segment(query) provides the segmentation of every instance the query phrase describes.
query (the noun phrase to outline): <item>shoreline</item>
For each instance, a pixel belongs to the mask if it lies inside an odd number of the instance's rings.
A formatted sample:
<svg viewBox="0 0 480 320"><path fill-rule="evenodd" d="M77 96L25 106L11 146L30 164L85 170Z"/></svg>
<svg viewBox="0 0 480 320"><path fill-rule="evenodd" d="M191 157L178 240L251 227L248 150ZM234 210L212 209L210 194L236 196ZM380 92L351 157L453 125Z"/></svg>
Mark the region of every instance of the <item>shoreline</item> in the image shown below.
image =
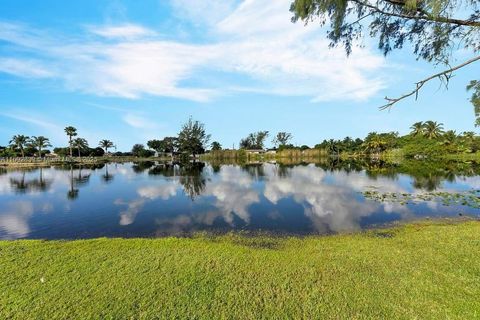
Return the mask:
<svg viewBox="0 0 480 320"><path fill-rule="evenodd" d="M474 155L450 155L434 159L405 159L391 158L384 156L376 158L365 156L350 155L330 156L328 155L315 157L311 156L295 157L282 157L266 156L266 157L255 155L244 158L218 158L206 156L201 156L196 160L200 162L218 163L225 164L236 163L240 164L245 163L259 163L276 161L281 164L300 163L316 163L331 159L338 159L342 161L377 161L379 160L394 163L409 162L426 163L448 161L480 161L480 156L476 154ZM124 157L101 157L78 160L74 158L73 161L69 160L57 160L57 159L33 161L0 161L0 167L6 168L23 167L47 167L57 165L94 165L110 163L144 162L153 161L172 162L171 158L154 157L146 158ZM178 158L173 161L179 161Z"/></svg>
<svg viewBox="0 0 480 320"><path fill-rule="evenodd" d="M54 238L54 239L40 238L0 239L0 244L3 242L28 241L55 242L69 242L99 240L126 240L130 241L139 240L150 240L152 241L164 239L194 239L198 238L211 239L220 239L226 237L237 237L249 239L262 238L278 240L295 239L303 240L308 239L330 238L348 236L363 236L371 234L388 234L402 228L416 226L420 227L425 226L453 226L466 223L480 223L480 217L465 215L454 217L440 217L424 218L401 221L401 220L389 223L372 225L356 230L348 230L335 232L319 233L311 233L299 234L293 233L273 232L262 230L249 231L245 230L213 231L199 231L192 233L181 233L169 235L148 236L122 237L110 237L106 236L87 238Z"/></svg>
<svg viewBox="0 0 480 320"><path fill-rule="evenodd" d="M80 159L73 158L73 161L69 159L67 160L62 160L54 159L34 161L0 161L0 167L8 168L21 167L46 167L58 165L94 165L110 163L122 163L135 162L158 161L170 161L170 158L162 158L158 157L152 158L119 157L99 157L97 158L84 158Z"/></svg>

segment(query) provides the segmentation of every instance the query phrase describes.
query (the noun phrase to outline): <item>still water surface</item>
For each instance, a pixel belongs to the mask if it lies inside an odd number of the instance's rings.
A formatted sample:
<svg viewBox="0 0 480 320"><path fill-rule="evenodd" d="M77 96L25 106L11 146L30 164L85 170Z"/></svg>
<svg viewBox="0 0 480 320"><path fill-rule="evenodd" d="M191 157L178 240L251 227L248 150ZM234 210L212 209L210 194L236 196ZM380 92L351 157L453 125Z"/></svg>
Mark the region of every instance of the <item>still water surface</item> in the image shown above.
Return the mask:
<svg viewBox="0 0 480 320"><path fill-rule="evenodd" d="M444 205L437 201L403 205L395 202L379 202L365 198L362 192L373 188L382 192L414 193L434 190L461 192L480 188L479 166L464 164L459 167L450 165L424 166L418 170L403 166L368 165L355 163L337 163L282 165L271 163L240 165L215 165L199 163L180 166L151 162L111 164L94 167L57 167L22 170L16 169L0 169L0 239L38 238L45 239L65 239L107 237L152 237L174 235L187 235L201 231L220 233L231 231L256 231L284 234L322 234L357 230L398 221L430 217L452 217L460 214L479 217L480 209L459 205Z"/></svg>

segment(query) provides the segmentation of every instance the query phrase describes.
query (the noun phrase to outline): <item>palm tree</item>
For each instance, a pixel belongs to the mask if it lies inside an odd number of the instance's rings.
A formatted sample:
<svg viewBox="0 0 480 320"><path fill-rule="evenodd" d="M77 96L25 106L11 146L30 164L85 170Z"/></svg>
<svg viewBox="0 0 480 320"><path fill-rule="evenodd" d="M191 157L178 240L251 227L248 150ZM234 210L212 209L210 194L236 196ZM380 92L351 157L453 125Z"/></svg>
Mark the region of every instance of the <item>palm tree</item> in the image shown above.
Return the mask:
<svg viewBox="0 0 480 320"><path fill-rule="evenodd" d="M78 152L78 156L80 159L81 155L81 150L84 150L88 148L89 146L87 140L83 138L77 138L72 141L72 146L76 148L77 148Z"/></svg>
<svg viewBox="0 0 480 320"><path fill-rule="evenodd" d="M462 133L463 138L468 141L471 141L475 139L475 132L471 131L467 131Z"/></svg>
<svg viewBox="0 0 480 320"><path fill-rule="evenodd" d="M410 134L413 136L423 135L424 131L424 123L421 121L413 124L410 128L412 130Z"/></svg>
<svg viewBox="0 0 480 320"><path fill-rule="evenodd" d="M114 145L112 141L104 139L99 142L99 146L105 150L105 153L108 153L108 148L112 148Z"/></svg>
<svg viewBox="0 0 480 320"><path fill-rule="evenodd" d="M339 154L339 150L336 141L333 139L331 139L327 141L327 150L328 150L330 154L335 154L336 152L337 156Z"/></svg>
<svg viewBox="0 0 480 320"><path fill-rule="evenodd" d="M72 141L72 137L77 136L77 130L75 127L71 126L67 126L64 130L67 135L69 138L70 158L71 157L73 157L73 155L72 148L73 150Z"/></svg>
<svg viewBox="0 0 480 320"><path fill-rule="evenodd" d="M435 139L439 137L440 137L443 132L443 123L439 123L435 121L426 121L424 127L424 135L429 139Z"/></svg>
<svg viewBox="0 0 480 320"><path fill-rule="evenodd" d="M465 151L469 151L470 153L474 148L475 150L475 144L476 136L475 132L471 131L465 131L467 132L463 132L461 136L462 147L464 147Z"/></svg>
<svg viewBox="0 0 480 320"><path fill-rule="evenodd" d="M38 149L39 157L42 158L42 149L49 147L51 147L51 145L49 139L43 136L33 136L30 140L31 145L37 148Z"/></svg>
<svg viewBox="0 0 480 320"><path fill-rule="evenodd" d="M363 143L366 152L371 153L378 153L386 149L387 147L387 143L381 136L374 134L376 135L373 135L366 141Z"/></svg>
<svg viewBox="0 0 480 320"><path fill-rule="evenodd" d="M442 144L447 146L455 144L455 141L456 143L458 137L455 131L453 130L447 130L443 135L443 140Z"/></svg>
<svg viewBox="0 0 480 320"><path fill-rule="evenodd" d="M12 138L9 143L14 147L16 147L20 149L23 158L25 156L24 152L24 148L29 141L29 137L28 136L20 135L14 135Z"/></svg>

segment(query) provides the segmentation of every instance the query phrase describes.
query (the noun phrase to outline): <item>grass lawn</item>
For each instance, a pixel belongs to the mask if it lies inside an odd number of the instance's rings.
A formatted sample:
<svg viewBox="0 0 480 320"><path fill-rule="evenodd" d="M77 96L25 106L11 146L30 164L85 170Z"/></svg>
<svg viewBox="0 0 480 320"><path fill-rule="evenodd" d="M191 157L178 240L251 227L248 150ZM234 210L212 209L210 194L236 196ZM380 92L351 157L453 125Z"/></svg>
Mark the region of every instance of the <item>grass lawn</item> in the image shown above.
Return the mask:
<svg viewBox="0 0 480 320"><path fill-rule="evenodd" d="M323 319L480 319L480 222L469 221L455 224L444 222L412 224L391 229L348 235L299 238L248 237L236 235L213 237L145 239L103 239L72 241L0 241L0 319L141 319L164 318L214 319L218 318L239 319L282 319L286 318Z"/></svg>

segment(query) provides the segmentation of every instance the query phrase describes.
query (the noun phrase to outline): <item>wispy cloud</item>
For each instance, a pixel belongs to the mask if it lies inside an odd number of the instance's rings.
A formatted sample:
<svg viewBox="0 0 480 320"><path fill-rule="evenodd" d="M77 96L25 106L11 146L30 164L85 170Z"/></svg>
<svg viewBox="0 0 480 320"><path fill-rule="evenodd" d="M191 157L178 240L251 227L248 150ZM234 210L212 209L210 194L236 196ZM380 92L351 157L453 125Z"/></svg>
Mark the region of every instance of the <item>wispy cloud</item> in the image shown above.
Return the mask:
<svg viewBox="0 0 480 320"><path fill-rule="evenodd" d="M279 95L298 95L311 96L313 101L344 99L363 100L377 93L384 85L384 81L378 74L384 66L383 58L365 49L359 49L350 58L346 57L343 48L328 49L328 43L320 26L313 25L294 24L290 22L289 1L246 0L242 2L234 12L218 23L216 27L217 33L232 40L226 44L232 47L228 52L224 60L232 62L222 65L230 71L245 74L259 81L260 85L256 84L250 88L254 92L260 90ZM242 90L249 90L246 86Z"/></svg>
<svg viewBox="0 0 480 320"><path fill-rule="evenodd" d="M91 32L100 36L107 38L117 38L130 39L139 38L147 36L152 36L156 34L153 31L138 25L132 24L125 24L123 25L115 26L93 27L89 28Z"/></svg>
<svg viewBox="0 0 480 320"><path fill-rule="evenodd" d="M14 131L9 130L6 134L8 135L21 134L25 134L25 126L30 126L30 134L35 135L45 135L51 139L52 144L62 144L66 142L66 137L64 134L63 130L65 126L60 125L52 121L40 113L34 112L24 113L26 112L14 111L20 108L10 108L10 111L2 111L8 109L3 106L0 106L1 111L0 114L0 118L2 117L10 119L9 123L16 123L10 120L19 121L23 124L20 126L15 126L17 130L22 129L19 131Z"/></svg>
<svg viewBox="0 0 480 320"><path fill-rule="evenodd" d="M235 9L235 6L241 1L235 0L207 0L197 1L193 6L191 0L171 0L171 4L176 16L181 19L188 21L196 25L206 24L207 25L212 25L222 20Z"/></svg>
<svg viewBox="0 0 480 320"><path fill-rule="evenodd" d="M128 124L130 126L134 128L143 129L148 129L155 128L156 124L145 117L138 115L129 113L124 116L123 117L124 122Z"/></svg>
<svg viewBox="0 0 480 320"><path fill-rule="evenodd" d="M197 23L203 23L202 28L211 36L208 43L188 43L162 39L155 31L133 24L105 26L88 26L86 36L72 38L67 41L61 36L10 24L0 24L0 39L31 53L32 58L28 60L12 60L4 68L0 63L0 71L24 77L54 77L63 81L67 88L101 96L111 96L135 99L150 95L179 98L197 101L207 101L225 93L236 93L248 91L277 95L297 95L310 97L314 101L328 101L340 99L363 100L375 95L386 84L381 72L385 65L382 57L363 48L347 59L342 49L329 49L322 28L314 25L306 27L301 24L291 24L288 10L290 0L269 1L265 0L223 1L209 0L202 4L190 7L184 0L172 0L172 4L178 15ZM229 76L214 83L205 79L208 74L226 74ZM27 71L29 62L34 67L30 75Z"/></svg>
<svg viewBox="0 0 480 320"><path fill-rule="evenodd" d="M4 239L15 239L25 237L30 233L30 229L29 220L33 214L34 210L32 202L28 201L18 201L10 203L2 208L0 212L0 227L5 233Z"/></svg>
<svg viewBox="0 0 480 320"><path fill-rule="evenodd" d="M0 112L0 116L28 123L53 132L63 131L63 127L35 116L31 116L23 114L9 112L9 113L4 112Z"/></svg>
<svg viewBox="0 0 480 320"><path fill-rule="evenodd" d="M53 72L42 66L42 62L29 59L22 59L8 58L0 57L0 72L6 73L20 77L29 78L49 78L54 76Z"/></svg>

